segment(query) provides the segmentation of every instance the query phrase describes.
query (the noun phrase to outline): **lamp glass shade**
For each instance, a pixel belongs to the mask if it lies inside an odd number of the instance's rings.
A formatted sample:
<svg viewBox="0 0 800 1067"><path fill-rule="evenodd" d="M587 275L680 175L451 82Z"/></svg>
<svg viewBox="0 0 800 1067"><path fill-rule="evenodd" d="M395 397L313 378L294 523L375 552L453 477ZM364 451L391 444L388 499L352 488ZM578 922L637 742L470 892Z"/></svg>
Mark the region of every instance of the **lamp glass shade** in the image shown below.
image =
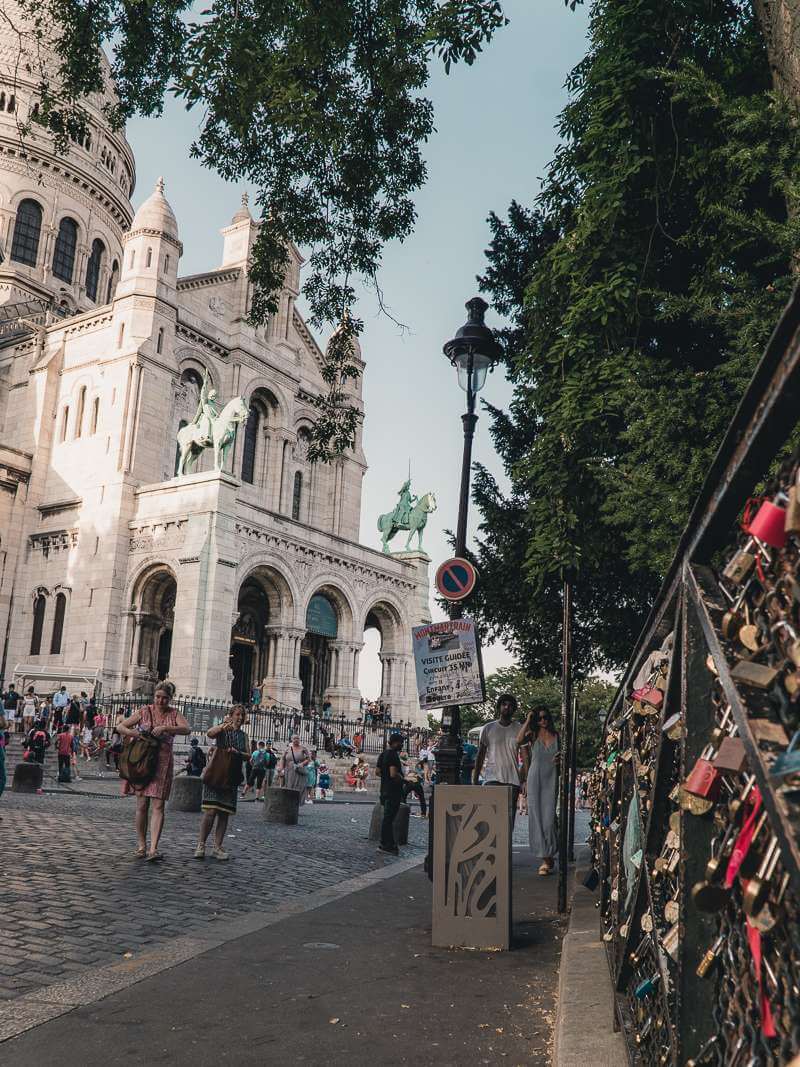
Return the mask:
<svg viewBox="0 0 800 1067"><path fill-rule="evenodd" d="M470 371L470 366L472 373L472 390L475 394L482 389L485 383L488 370L491 365L490 357L480 353L463 351L456 354L454 361L457 371L459 385L464 391L468 391Z"/></svg>

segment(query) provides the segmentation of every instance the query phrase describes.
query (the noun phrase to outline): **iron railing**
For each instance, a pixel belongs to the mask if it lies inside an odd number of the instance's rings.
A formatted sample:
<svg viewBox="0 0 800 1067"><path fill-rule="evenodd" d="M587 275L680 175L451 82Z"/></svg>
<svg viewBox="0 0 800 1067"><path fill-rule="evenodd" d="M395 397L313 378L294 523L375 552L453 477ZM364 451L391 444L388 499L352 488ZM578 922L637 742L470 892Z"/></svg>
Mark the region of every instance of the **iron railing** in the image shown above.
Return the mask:
<svg viewBox="0 0 800 1067"><path fill-rule="evenodd" d="M412 755L417 755L420 748L429 742L431 731L408 723L384 723L376 725L342 715L325 716L302 711L283 704L272 704L267 707L251 705L247 709L247 723L245 728L251 741L271 741L279 746L287 743L293 734L298 734L305 745L333 754L344 750L340 743L343 738L353 743L359 752L375 756L384 750L389 732L400 732L406 739L406 750ZM170 702L187 720L194 734L204 743L207 729L223 719L233 706L232 702L208 699L191 695L178 695ZM140 692L113 694L99 701L110 727L137 708L150 704L153 698Z"/></svg>
<svg viewBox="0 0 800 1067"><path fill-rule="evenodd" d="M715 459L609 713L593 785L593 852L599 876L601 922L615 989L615 1019L624 1032L631 1064L783 1065L800 1051L800 848L800 774L793 774L792 751L800 736L800 584L800 453L781 462L800 416L800 298L796 291L773 335Z"/></svg>

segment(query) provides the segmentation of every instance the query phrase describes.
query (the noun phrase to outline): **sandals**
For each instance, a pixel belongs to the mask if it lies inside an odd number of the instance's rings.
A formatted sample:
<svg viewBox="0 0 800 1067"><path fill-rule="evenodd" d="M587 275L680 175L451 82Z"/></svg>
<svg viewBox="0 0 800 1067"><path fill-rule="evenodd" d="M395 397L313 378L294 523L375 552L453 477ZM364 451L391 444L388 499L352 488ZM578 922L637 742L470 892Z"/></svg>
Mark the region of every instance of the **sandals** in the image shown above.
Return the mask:
<svg viewBox="0 0 800 1067"><path fill-rule="evenodd" d="M553 867L548 861L544 861L539 867L538 871L539 875L543 876L548 875L553 872Z"/></svg>
<svg viewBox="0 0 800 1067"><path fill-rule="evenodd" d="M135 858L145 858L146 854L146 847L138 847L135 852L134 855Z"/></svg>
<svg viewBox="0 0 800 1067"><path fill-rule="evenodd" d="M146 860L152 862L162 861L164 859L164 855L158 851L147 853Z"/></svg>

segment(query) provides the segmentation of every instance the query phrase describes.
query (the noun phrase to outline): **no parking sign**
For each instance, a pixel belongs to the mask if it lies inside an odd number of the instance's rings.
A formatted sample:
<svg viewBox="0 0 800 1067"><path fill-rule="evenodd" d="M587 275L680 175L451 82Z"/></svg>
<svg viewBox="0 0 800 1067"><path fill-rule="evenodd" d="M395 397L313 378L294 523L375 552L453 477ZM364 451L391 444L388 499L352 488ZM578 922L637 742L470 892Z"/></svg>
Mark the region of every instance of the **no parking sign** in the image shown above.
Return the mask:
<svg viewBox="0 0 800 1067"><path fill-rule="evenodd" d="M446 599L450 601L459 601L465 599L474 589L477 579L477 572L474 566L466 559L459 557L454 557L441 564L437 570L435 578L435 584L438 592Z"/></svg>

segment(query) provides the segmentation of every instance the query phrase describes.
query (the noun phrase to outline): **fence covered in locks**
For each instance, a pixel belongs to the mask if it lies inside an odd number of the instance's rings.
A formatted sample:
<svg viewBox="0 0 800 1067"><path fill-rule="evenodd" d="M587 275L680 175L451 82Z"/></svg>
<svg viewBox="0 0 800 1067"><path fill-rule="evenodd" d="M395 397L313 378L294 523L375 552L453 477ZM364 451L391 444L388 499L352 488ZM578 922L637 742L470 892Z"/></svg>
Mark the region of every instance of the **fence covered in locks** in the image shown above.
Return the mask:
<svg viewBox="0 0 800 1067"><path fill-rule="evenodd" d="M716 457L606 721L603 748L593 775L592 841L602 927L615 989L615 1018L624 1031L632 1063L734 1067L789 1064L800 1051L800 452L791 449L800 417L800 298L796 292L774 333Z"/></svg>

